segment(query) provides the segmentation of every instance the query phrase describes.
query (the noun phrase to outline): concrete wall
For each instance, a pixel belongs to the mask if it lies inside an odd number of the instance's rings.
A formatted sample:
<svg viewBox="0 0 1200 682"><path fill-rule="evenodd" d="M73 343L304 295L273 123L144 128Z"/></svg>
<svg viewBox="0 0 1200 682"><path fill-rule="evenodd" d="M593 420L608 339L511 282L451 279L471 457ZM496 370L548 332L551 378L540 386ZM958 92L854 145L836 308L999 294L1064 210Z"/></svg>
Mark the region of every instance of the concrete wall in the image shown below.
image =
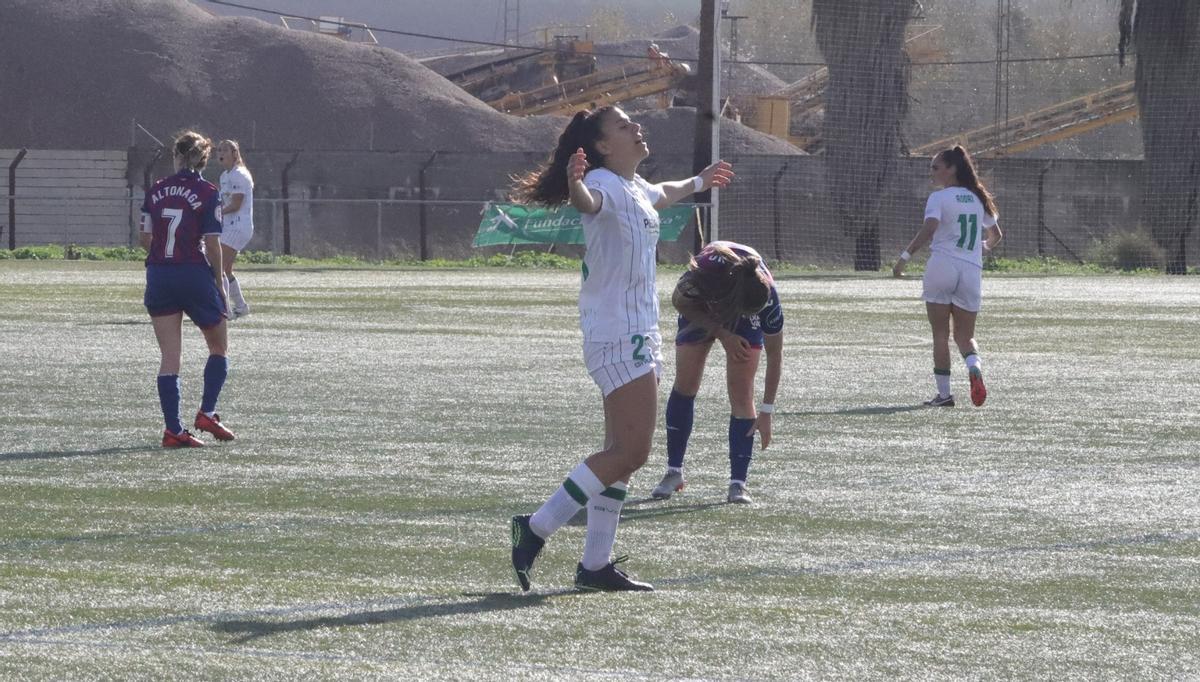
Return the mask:
<svg viewBox="0 0 1200 682"><path fill-rule="evenodd" d="M53 243L88 245L126 245L131 242L129 192L126 180L129 155L124 151L34 150L29 151L16 168L16 246ZM3 164L3 195L8 196L8 170L19 150L0 150L0 160ZM0 244L7 248L9 241L9 213L6 201L0 213L0 224L3 228Z"/></svg>
<svg viewBox="0 0 1200 682"><path fill-rule="evenodd" d="M417 257L422 214L418 204L376 205L374 200L419 199L423 167L428 199L471 202L461 206L430 204L425 212L430 258L459 258L480 253L470 246L484 201L504 199L512 176L537 166L544 153L489 153L301 152L290 170L290 199L299 200L289 211L292 253L303 255L355 254L370 257ZM1085 257L1094 242L1115 231L1135 229L1140 222L1141 161L1002 159L982 162L984 177L997 196L1006 238L1000 255L1019 257L1043 254L1062 258ZM847 266L853 262L853 236L845 233L825 179L823 157L732 156L738 178L733 188L721 194L721 237L757 245L768 257L800 263ZM39 192L39 201L18 202L19 210L29 212L29 230L18 227L18 243L129 244L130 232L126 185L139 197L147 168L152 179L172 172L167 159L151 164L149 150L133 149L126 152L91 152L92 157L46 158L33 165L29 156L28 192ZM903 159L881 199L880 243L885 262L904 247L920 225L929 186L927 159ZM245 156L256 181L255 234L250 250L283 249L283 214L279 204L283 170L295 152L248 150ZM690 176L691 156L654 154L642 165L643 176L655 181ZM693 235L688 231L678 244L662 246L664 260L682 260ZM1188 262L1200 262L1200 238L1191 237ZM214 164L205 175L215 182L220 173ZM340 204L330 200L371 200L364 204ZM69 184L61 183L69 169L54 166L72 166ZM100 207L99 196L115 199ZM113 170L120 155L120 174Z"/></svg>

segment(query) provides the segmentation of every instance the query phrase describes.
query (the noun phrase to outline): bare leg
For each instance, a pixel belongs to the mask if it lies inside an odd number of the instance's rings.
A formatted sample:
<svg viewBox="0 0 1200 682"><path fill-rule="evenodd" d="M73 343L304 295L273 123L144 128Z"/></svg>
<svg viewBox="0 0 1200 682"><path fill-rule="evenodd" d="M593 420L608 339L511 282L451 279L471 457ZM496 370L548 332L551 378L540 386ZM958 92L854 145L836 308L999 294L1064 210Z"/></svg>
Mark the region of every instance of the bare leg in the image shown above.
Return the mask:
<svg viewBox="0 0 1200 682"><path fill-rule="evenodd" d="M174 313L176 314L151 317L152 324L161 353L159 375L178 375L181 362L181 335L182 313Z"/></svg>
<svg viewBox="0 0 1200 682"><path fill-rule="evenodd" d="M657 416L657 379L652 371L615 390L606 397L604 402L606 422L611 424L612 445L604 450L593 454L584 461L588 467L603 484L607 486L618 480L626 480L647 462Z"/></svg>

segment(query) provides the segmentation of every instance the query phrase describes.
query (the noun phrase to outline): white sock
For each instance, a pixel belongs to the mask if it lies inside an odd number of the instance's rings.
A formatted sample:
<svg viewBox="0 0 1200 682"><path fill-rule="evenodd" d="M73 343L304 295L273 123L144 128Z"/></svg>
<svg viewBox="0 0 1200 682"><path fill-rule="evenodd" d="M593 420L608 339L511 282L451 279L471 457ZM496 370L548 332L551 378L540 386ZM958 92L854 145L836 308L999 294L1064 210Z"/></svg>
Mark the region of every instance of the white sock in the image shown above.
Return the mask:
<svg viewBox="0 0 1200 682"><path fill-rule="evenodd" d="M603 491L606 487L585 464L581 462L569 475L562 485L551 496L532 516L530 520L531 530L545 540L569 521L590 499Z"/></svg>
<svg viewBox="0 0 1200 682"><path fill-rule="evenodd" d="M673 473L682 473L682 467L677 467L669 466L668 464L667 470L668 472Z"/></svg>
<svg viewBox="0 0 1200 682"><path fill-rule="evenodd" d="M229 277L224 273L222 273L222 277L226 292L230 295L226 301L227 307L227 313L231 314L234 306L231 293L230 292L231 285Z"/></svg>
<svg viewBox="0 0 1200 682"><path fill-rule="evenodd" d="M935 379L939 396L943 397L951 395L950 388L950 376L948 372L944 374L935 374Z"/></svg>
<svg viewBox="0 0 1200 682"><path fill-rule="evenodd" d="M585 569L594 571L601 568L610 562L621 511L627 491L627 483L619 481L589 500L587 514L587 529L582 564Z"/></svg>
<svg viewBox="0 0 1200 682"><path fill-rule="evenodd" d="M248 307L242 294L239 281L235 278L228 278L227 283L229 293L232 301L237 308L242 309Z"/></svg>
<svg viewBox="0 0 1200 682"><path fill-rule="evenodd" d="M979 369L981 372L981 363L978 353L973 352L964 357L964 359L968 370L975 369Z"/></svg>

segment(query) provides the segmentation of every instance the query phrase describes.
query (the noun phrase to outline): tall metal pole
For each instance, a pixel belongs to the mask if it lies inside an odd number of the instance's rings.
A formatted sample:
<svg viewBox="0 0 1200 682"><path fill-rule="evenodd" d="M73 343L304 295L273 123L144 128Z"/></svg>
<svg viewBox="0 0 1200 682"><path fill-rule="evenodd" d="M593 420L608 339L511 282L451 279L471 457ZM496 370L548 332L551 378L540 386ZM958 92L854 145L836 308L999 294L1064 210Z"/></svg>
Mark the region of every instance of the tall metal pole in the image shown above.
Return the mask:
<svg viewBox="0 0 1200 682"><path fill-rule="evenodd" d="M719 95L716 86L720 68L716 62L713 47L716 43L717 5L718 0L701 0L700 31L700 46L697 79L697 113L694 140L693 172L697 174L713 162L714 154L719 153L719 123L716 119L720 111L714 106ZM697 195L697 200L701 202L715 202L717 191L711 190ZM694 251L699 251L703 246L705 237L699 224L694 243ZM716 215L715 207L709 213L709 239L711 239L715 225Z"/></svg>
<svg viewBox="0 0 1200 682"><path fill-rule="evenodd" d="M714 163L721 158L720 149L720 125L723 114L721 104L721 83L720 79L721 67L720 32L722 22L714 21L710 50L711 49L713 62L710 111L714 112L713 125L711 131L711 151L709 164ZM711 209L709 240L714 241L719 240L720 194L719 189L713 188L710 195Z"/></svg>

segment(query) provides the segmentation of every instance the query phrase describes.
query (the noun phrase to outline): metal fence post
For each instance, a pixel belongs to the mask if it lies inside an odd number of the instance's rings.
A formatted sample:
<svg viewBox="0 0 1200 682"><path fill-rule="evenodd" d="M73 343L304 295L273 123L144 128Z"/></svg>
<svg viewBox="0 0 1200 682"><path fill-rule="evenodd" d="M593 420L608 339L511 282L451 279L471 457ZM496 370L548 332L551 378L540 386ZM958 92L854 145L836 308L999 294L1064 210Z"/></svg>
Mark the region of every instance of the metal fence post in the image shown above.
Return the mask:
<svg viewBox="0 0 1200 682"><path fill-rule="evenodd" d="M271 250L273 256L278 256L280 250L279 239L280 234L279 225L279 201L271 201L272 218L271 223Z"/></svg>
<svg viewBox="0 0 1200 682"><path fill-rule="evenodd" d="M376 228L377 246L376 251L377 259L381 261L383 260L383 251L382 220L382 201L376 201L377 214L376 215Z"/></svg>
<svg viewBox="0 0 1200 682"><path fill-rule="evenodd" d="M14 250L16 247L15 234L16 213L15 209L16 205L16 168L26 156L28 149L23 147L18 153L10 165L9 169L8 184L8 190L9 198L8 202L9 214L9 250Z"/></svg>
<svg viewBox="0 0 1200 682"><path fill-rule="evenodd" d="M296 151L292 157L285 165L282 172L282 178L281 193L283 204L282 210L283 216L283 251L285 255L291 255L290 215L288 198L289 194L289 174L291 167L296 163L301 151Z"/></svg>
<svg viewBox="0 0 1200 682"><path fill-rule="evenodd" d="M429 257L429 253L427 239L428 228L427 224L426 191L426 172L436 159L440 152L435 151L420 169L419 174L419 196L420 200L419 213L419 257L421 261L426 261Z"/></svg>

